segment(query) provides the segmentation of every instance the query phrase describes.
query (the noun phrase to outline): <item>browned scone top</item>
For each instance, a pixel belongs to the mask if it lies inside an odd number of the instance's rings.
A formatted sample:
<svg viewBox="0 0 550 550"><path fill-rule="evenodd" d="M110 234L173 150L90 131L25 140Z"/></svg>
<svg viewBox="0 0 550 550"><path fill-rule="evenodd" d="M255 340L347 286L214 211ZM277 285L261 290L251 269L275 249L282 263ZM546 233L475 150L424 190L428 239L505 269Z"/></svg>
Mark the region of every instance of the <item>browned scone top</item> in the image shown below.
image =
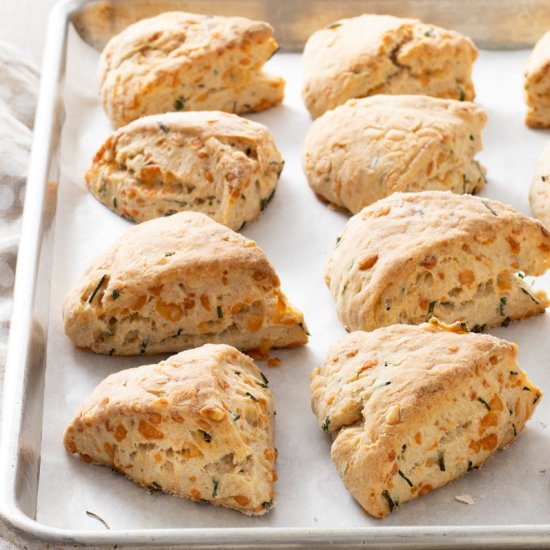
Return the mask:
<svg viewBox="0 0 550 550"><path fill-rule="evenodd" d="M338 316L348 330L371 330L396 323L419 324L433 315L445 322L463 321L471 330L481 330L486 326L500 324L543 312L549 301L544 291L534 291L523 279L524 274L538 276L548 269L550 262L550 234L539 221L519 213L510 206L484 198L439 191L427 191L415 193L396 193L365 208L348 221L327 263L326 281L336 302Z"/></svg>
<svg viewBox="0 0 550 550"><path fill-rule="evenodd" d="M324 366L313 371L311 378L312 406L320 427L333 435L332 458L346 487L367 512L376 517L383 517L400 505L447 483L482 464L497 450L507 447L523 429L541 396L540 390L531 383L516 361L518 350L516 345L489 335L463 333L459 325L444 326L435 320L418 326L394 325L369 332L355 332L346 336L331 348Z"/></svg>
<svg viewBox="0 0 550 550"><path fill-rule="evenodd" d="M140 222L181 211L200 211L234 230L257 218L273 196L284 163L270 131L263 125L232 114L215 111L168 113L141 118L111 134L95 155L92 166L86 173L86 180L89 191L104 205L125 218Z"/></svg>
<svg viewBox="0 0 550 550"><path fill-rule="evenodd" d="M458 193L475 193L483 188L485 181L485 170L474 157L482 149L482 130L487 121L487 116L481 108L470 102L442 99L421 95L379 95L349 101L316 119L307 133L303 148L303 168L311 188L319 195L331 203L356 213L366 206L397 191L408 192L428 190L448 190Z"/></svg>
<svg viewBox="0 0 550 550"><path fill-rule="evenodd" d="M541 39L537 42L526 63L524 79L524 94L527 105L526 125L533 128L550 128L550 30L541 37Z"/></svg>
<svg viewBox="0 0 550 550"><path fill-rule="evenodd" d="M90 266L65 299L63 310L65 333L76 345L97 353L113 355L133 355L175 352L207 343L226 343L245 350L302 345L308 341L302 314L290 305L280 288L280 281L264 252L252 241L215 222L202 213L182 212L169 217L144 222L130 229Z"/></svg>
<svg viewBox="0 0 550 550"><path fill-rule="evenodd" d="M219 110L236 113L259 111L280 103L284 96L284 79L262 72L262 66L277 49L272 27L267 23L239 17L212 16L180 12L167 12L131 25L110 40L103 51L100 78L102 104L115 129L145 115L182 110Z"/></svg>
<svg viewBox="0 0 550 550"><path fill-rule="evenodd" d="M352 98L359 98L377 94L419 94L470 101L475 97L471 74L477 51L471 40L457 32L445 29L416 20L383 15L365 14L357 17L339 20L316 32L308 39L304 51L304 83L301 95L311 116L315 118Z"/></svg>
<svg viewBox="0 0 550 550"><path fill-rule="evenodd" d="M267 380L251 359L230 346L208 344L196 349L185 351L159 363L121 371L106 378L83 403L65 433L65 447L69 453L78 453L82 460L114 468L143 487L198 501L204 501L234 509L248 515L262 515L274 506L275 454L273 439L273 403Z"/></svg>

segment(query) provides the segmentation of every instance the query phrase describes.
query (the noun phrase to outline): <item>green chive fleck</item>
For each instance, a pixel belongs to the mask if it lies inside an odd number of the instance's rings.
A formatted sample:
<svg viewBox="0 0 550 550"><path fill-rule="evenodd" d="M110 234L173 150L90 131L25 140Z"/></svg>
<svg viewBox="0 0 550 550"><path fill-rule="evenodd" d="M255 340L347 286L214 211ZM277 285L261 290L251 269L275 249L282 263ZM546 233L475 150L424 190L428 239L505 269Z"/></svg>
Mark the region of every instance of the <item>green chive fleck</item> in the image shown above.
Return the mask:
<svg viewBox="0 0 550 550"><path fill-rule="evenodd" d="M475 333L481 333L485 330L486 326L486 324L481 325L477 325L477 324L473 326L470 332Z"/></svg>
<svg viewBox="0 0 550 550"><path fill-rule="evenodd" d="M487 201L482 201L483 204L486 208L488 210L496 217L498 217L498 215L495 211L489 204Z"/></svg>
<svg viewBox="0 0 550 550"><path fill-rule="evenodd" d="M491 409L490 405L484 399L480 397L478 397L477 400L481 403L490 411Z"/></svg>
<svg viewBox="0 0 550 550"><path fill-rule="evenodd" d="M501 297L500 300L500 304L499 309L500 315L504 317L505 315L505 311L507 302L507 298L505 297Z"/></svg>
<svg viewBox="0 0 550 550"><path fill-rule="evenodd" d="M115 288L112 292L112 297L114 301L120 297L120 292L116 289Z"/></svg>
<svg viewBox="0 0 550 550"><path fill-rule="evenodd" d="M169 130L167 126L161 122L158 122L158 126L161 131L166 134L167 132L168 134ZM183 103L182 106L178 109L175 110L181 110L182 107L183 109Z"/></svg>
<svg viewBox="0 0 550 550"><path fill-rule="evenodd" d="M410 480L401 470L398 470L398 474L405 480L410 487L414 487L413 483Z"/></svg>
<svg viewBox="0 0 550 550"><path fill-rule="evenodd" d="M501 326L503 327L507 327L509 324L511 320L507 315L503 321L502 320Z"/></svg>
<svg viewBox="0 0 550 550"><path fill-rule="evenodd" d="M259 386L265 388L267 388L269 384L269 380L267 379L263 373L260 373L261 377L263 381L263 383L258 383Z"/></svg>
<svg viewBox="0 0 550 550"><path fill-rule="evenodd" d="M427 314L425 320L427 322L429 321L433 314L437 301L433 301L429 303L429 306Z"/></svg>
<svg viewBox="0 0 550 550"><path fill-rule="evenodd" d="M271 201L272 200L275 193L275 188L268 197L261 199L260 203L260 207L261 211L265 210L265 209Z"/></svg>
<svg viewBox="0 0 550 550"><path fill-rule="evenodd" d="M516 427L514 423L512 423L513 430L514 434L514 437L518 436L517 435L517 431Z"/></svg>
<svg viewBox="0 0 550 550"><path fill-rule="evenodd" d="M182 328L179 328L177 332L172 336L172 338L176 338L180 336L182 333Z"/></svg>
<svg viewBox="0 0 550 550"><path fill-rule="evenodd" d="M445 472L445 466L443 453L438 456L438 461L439 467L441 471Z"/></svg>
<svg viewBox="0 0 550 550"><path fill-rule="evenodd" d="M96 286L90 295L87 302L91 304L94 298L98 292L105 281L107 276L105 273L100 279Z"/></svg>
<svg viewBox="0 0 550 550"><path fill-rule="evenodd" d="M390 513L394 511L392 510L396 507L396 503L393 500L386 489L382 493L382 495L386 500L388 504L390 511Z"/></svg>
<svg viewBox="0 0 550 550"><path fill-rule="evenodd" d="M255 396L248 392L245 392L245 396L246 396L250 397L253 401L258 402L258 400Z"/></svg>
<svg viewBox="0 0 550 550"><path fill-rule="evenodd" d="M141 348L140 352L143 354L145 352L148 345L148 340L147 338L143 340L141 344Z"/></svg>
<svg viewBox="0 0 550 550"><path fill-rule="evenodd" d="M326 417L321 427L324 432L328 432L331 421L331 419L330 415Z"/></svg>
<svg viewBox="0 0 550 550"><path fill-rule="evenodd" d="M231 416L233 421L237 421L240 417L240 414L239 414L232 412L231 411Z"/></svg>
<svg viewBox="0 0 550 550"><path fill-rule="evenodd" d="M185 98L182 96L181 96L177 98L174 103L174 109L177 111L182 111L185 105Z"/></svg>
<svg viewBox="0 0 550 550"><path fill-rule="evenodd" d="M223 312L222 307L218 305L217 308L217 315L218 319L224 318L223 317Z"/></svg>
<svg viewBox="0 0 550 550"><path fill-rule="evenodd" d="M213 489L212 498L216 498L218 494L218 492L219 480L214 478L213 479Z"/></svg>
<svg viewBox="0 0 550 550"><path fill-rule="evenodd" d="M300 328L306 333L306 335L310 336L310 334L306 328L305 329L304 323L299 323Z"/></svg>
<svg viewBox="0 0 550 550"><path fill-rule="evenodd" d="M525 293L535 304L539 305L540 303L532 294L525 289L523 288L521 288L521 291Z"/></svg>
<svg viewBox="0 0 550 550"><path fill-rule="evenodd" d="M265 501L262 503L262 507L266 510L268 511L272 508L273 504L273 501L271 500L269 501Z"/></svg>

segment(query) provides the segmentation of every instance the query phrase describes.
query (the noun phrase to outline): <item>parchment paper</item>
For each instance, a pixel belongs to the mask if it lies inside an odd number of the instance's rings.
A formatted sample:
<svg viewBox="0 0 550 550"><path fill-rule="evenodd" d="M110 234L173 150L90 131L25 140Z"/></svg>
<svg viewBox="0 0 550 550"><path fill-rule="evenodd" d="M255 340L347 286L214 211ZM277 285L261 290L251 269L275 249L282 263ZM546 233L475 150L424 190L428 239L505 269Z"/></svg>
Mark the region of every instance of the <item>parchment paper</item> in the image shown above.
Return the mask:
<svg viewBox="0 0 550 550"><path fill-rule="evenodd" d="M62 138L62 174L59 191L48 346L42 452L37 519L45 524L72 529L104 529L100 522L86 515L86 509L100 515L114 529L269 526L286 527L343 527L413 525L440 525L533 524L550 522L550 428L543 423L550 421L550 314L544 315L490 331L520 345L520 364L547 394L519 440L490 460L486 466L426 496L402 506L397 513L382 521L369 518L348 494L330 460L330 438L318 429L309 405L308 375L315 366L322 364L328 347L344 334L323 279L325 260L348 216L328 209L310 191L300 166L301 143L311 122L298 94L302 83L299 54L277 54L269 63L269 70L287 78L287 93L284 105L250 117L269 126L287 163L274 199L258 221L247 226L243 233L260 244L279 273L285 293L304 312L312 337L307 348L274 352L283 362L277 369L261 365L271 384L276 406L276 445L279 451L276 509L262 518L248 518L234 511L159 494L150 494L109 469L88 465L65 453L62 444L63 433L81 401L111 372L162 359L104 357L77 350L63 334L61 311L62 299L94 257L132 225L108 210L86 192L82 177L93 155L112 129L98 102L96 74L98 54L71 32L68 48L67 73L64 98L67 114ZM528 214L528 191L534 162L550 136L548 132L527 130L523 124L522 73L527 52L482 52L474 68L478 102L490 116L484 135L485 148L479 158L488 169L489 182L482 196L501 200ZM454 497L465 492L475 500L474 506L457 502ZM550 275L539 280L538 286L550 291Z"/></svg>

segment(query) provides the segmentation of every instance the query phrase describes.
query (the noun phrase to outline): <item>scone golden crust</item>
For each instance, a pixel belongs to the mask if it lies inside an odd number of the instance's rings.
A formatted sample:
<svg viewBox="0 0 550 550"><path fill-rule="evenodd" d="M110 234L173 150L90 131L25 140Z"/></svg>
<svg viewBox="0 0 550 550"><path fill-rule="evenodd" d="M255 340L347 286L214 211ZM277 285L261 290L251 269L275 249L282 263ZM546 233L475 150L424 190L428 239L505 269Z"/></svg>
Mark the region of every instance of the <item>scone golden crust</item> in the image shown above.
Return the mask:
<svg viewBox="0 0 550 550"><path fill-rule="evenodd" d="M273 442L273 412L272 397L265 378L251 359L228 345L208 345L181 353L159 363L121 371L104 379L81 407L65 433L65 447L69 453L78 453L83 461L109 466L146 488L165 492L197 501L204 501L234 509L248 515L262 515L274 505L275 458L276 452Z"/></svg>
<svg viewBox="0 0 550 550"><path fill-rule="evenodd" d="M378 95L361 99L353 99L323 115L314 122L307 134L303 150L303 167L309 183L314 191L328 201L356 213L366 206L397 191L448 190L458 193L473 193L483 188L485 169L473 158L482 146L481 132L487 121L487 115L474 103L440 99L419 95Z"/></svg>
<svg viewBox="0 0 550 550"><path fill-rule="evenodd" d="M550 128L550 31L548 31L537 43L527 61L525 69L524 84L524 93L527 106L526 125L535 128Z"/></svg>
<svg viewBox="0 0 550 550"><path fill-rule="evenodd" d="M404 19L391 16L366 14L353 18L340 20L316 32L308 39L304 51L304 82L302 96L309 113L315 118L352 98L359 98L377 94L419 94L470 101L475 97L471 76L472 65L477 56L477 51L471 40L456 32L427 24L415 19Z"/></svg>
<svg viewBox="0 0 550 550"><path fill-rule="evenodd" d="M96 259L65 298L63 313L65 332L75 345L97 353L113 355L132 355L174 352L208 343L226 343L243 350L259 349L265 352L272 347L290 347L307 343L307 334L302 314L290 305L281 290L279 278L262 250L252 241L215 222L202 213L182 212L166 218L159 218L140 224L126 232L108 251Z"/></svg>
<svg viewBox="0 0 550 550"><path fill-rule="evenodd" d="M541 155L536 164L530 189L529 201L531 210L534 216L543 222L546 227L550 227L550 143L548 143Z"/></svg>
<svg viewBox="0 0 550 550"><path fill-rule="evenodd" d="M114 127L117 128L145 115L184 110L219 110L236 113L264 110L281 102L284 96L284 79L262 72L262 66L277 49L277 44L273 37L273 30L268 23L237 17L210 16L180 12L169 12L135 23L110 40L103 51L100 73L100 83L102 104Z"/></svg>
<svg viewBox="0 0 550 550"><path fill-rule="evenodd" d="M198 211L235 230L258 217L273 195L284 164L270 131L263 125L231 114L220 112L184 112L150 116L139 119L111 134L96 154L91 167L86 174L87 189L103 204L123 217L140 222L181 211Z"/></svg>
<svg viewBox="0 0 550 550"><path fill-rule="evenodd" d="M320 426L333 434L332 458L346 487L370 515L382 517L395 510L397 506L439 487L481 465L497 450L507 447L523 429L541 396L540 390L531 383L516 362L518 346L492 336L463 333L458 325L452 327L434 322L418 326L395 325L370 332L355 332L346 336L330 350L325 365L311 374L312 405Z"/></svg>
<svg viewBox="0 0 550 550"><path fill-rule="evenodd" d="M348 221L327 263L326 280L336 304L339 319L348 330L370 330L397 323L418 324L434 316L448 323L460 321L476 332L489 325L507 325L510 321L543 312L549 301L544 291L535 291L524 282L522 273L537 276L543 274L550 266L550 234L541 223L516 211L511 207L498 202L469 195L459 195L446 191L426 191L417 193L396 193L365 208Z"/></svg>

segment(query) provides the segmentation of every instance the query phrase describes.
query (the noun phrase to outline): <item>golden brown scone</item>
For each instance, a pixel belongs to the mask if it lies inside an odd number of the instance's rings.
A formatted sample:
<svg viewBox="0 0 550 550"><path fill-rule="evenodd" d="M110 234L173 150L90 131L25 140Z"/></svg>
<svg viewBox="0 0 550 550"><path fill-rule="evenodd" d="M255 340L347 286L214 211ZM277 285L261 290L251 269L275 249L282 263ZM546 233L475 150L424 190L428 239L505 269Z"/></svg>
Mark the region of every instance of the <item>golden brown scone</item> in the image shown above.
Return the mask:
<svg viewBox="0 0 550 550"><path fill-rule="evenodd" d="M274 501L275 462L276 452L273 441L273 404L267 380L251 359L228 345L207 345L180 353L159 363L121 371L104 379L81 407L65 433L64 443L67 452L79 454L82 460L114 468L141 486L197 501L204 501L234 509L248 515L261 515L273 507Z"/></svg>
<svg viewBox="0 0 550 550"><path fill-rule="evenodd" d="M404 19L391 16L366 14L353 18L340 20L316 32L308 39L304 51L304 82L302 97L311 116L315 118L352 98L359 98L377 94L420 94L438 97L472 101L475 96L473 84L471 79L472 65L477 56L477 50L470 39L456 32L427 24L415 19Z"/></svg>
<svg viewBox="0 0 550 550"><path fill-rule="evenodd" d="M463 321L472 331L480 331L486 326L507 324L511 321L544 312L549 303L545 291L535 291L523 281L524 274L538 276L548 269L550 262L550 234L541 223L499 202L472 196L439 191L427 191L416 193L396 193L367 207L348 221L327 264L326 281L335 300L339 319L348 330L371 330L396 323L419 324L433 315L445 322Z"/></svg>
<svg viewBox="0 0 550 550"><path fill-rule="evenodd" d="M277 49L272 27L268 23L237 17L210 16L181 12L167 12L131 25L110 40L103 51L100 73L100 83L102 104L114 127L117 128L145 115L184 110L220 110L234 113L257 112L278 104L284 97L284 79L262 72L262 66Z"/></svg>
<svg viewBox="0 0 550 550"><path fill-rule="evenodd" d="M524 94L527 105L526 125L533 128L550 128L550 31L548 31L536 44L526 63L524 79Z"/></svg>
<svg viewBox="0 0 550 550"><path fill-rule="evenodd" d="M104 205L125 218L140 222L181 211L198 211L235 230L258 217L273 196L284 162L267 127L232 114L220 112L184 112L150 116L139 119L111 134L96 154L91 167L86 174L87 189Z"/></svg>
<svg viewBox="0 0 550 550"><path fill-rule="evenodd" d="M132 355L174 352L208 343L225 343L243 350L260 350L265 353L272 347L292 347L307 343L307 334L302 314L290 305L281 290L279 278L262 250L252 241L215 222L202 213L182 212L166 218L159 218L137 225L125 233L102 255L96 259L65 298L63 313L65 332L75 345L100 354L119 355Z"/></svg>
<svg viewBox="0 0 550 550"><path fill-rule="evenodd" d="M481 108L472 103L441 99L419 95L377 95L361 99L353 99L323 115L314 122L307 134L303 150L303 168L312 190L331 203L357 213L364 207L397 191L449 190L458 193L472 193L482 190L485 170L473 157L482 147L481 132L488 118Z"/></svg>
<svg viewBox="0 0 550 550"><path fill-rule="evenodd" d="M535 167L531 185L529 199L531 210L535 217L542 221L545 226L550 227L550 141L543 151Z"/></svg>
<svg viewBox="0 0 550 550"><path fill-rule="evenodd" d="M481 465L497 450L508 446L523 429L541 395L541 391L531 383L515 361L519 350L516 345L489 335L463 333L458 325L450 327L434 321L419 326L395 325L370 332L355 332L344 337L330 350L325 365L313 371L311 380L312 406L321 428L333 435L332 458L346 487L367 512L376 517L386 516L400 505L447 483Z"/></svg>

